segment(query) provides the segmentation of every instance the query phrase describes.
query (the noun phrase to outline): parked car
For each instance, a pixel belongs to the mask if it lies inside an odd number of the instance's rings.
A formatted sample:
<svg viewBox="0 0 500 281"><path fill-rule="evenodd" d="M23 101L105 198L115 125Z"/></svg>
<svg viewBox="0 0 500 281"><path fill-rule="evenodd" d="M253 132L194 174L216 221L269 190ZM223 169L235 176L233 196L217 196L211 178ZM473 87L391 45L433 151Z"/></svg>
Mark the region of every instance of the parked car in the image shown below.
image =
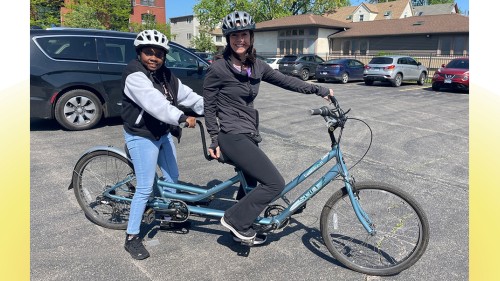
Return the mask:
<svg viewBox="0 0 500 281"><path fill-rule="evenodd" d="M316 74L315 76L318 82L331 81L339 81L344 84L350 81L359 80L363 80L364 65L361 61L354 59L347 58L345 59L332 59L318 65L316 69Z"/></svg>
<svg viewBox="0 0 500 281"><path fill-rule="evenodd" d="M456 90L469 91L469 58L458 58L450 61L448 64L444 65L436 71L432 79L432 89L436 91L445 88Z"/></svg>
<svg viewBox="0 0 500 281"><path fill-rule="evenodd" d="M272 57L273 58L268 58L264 60L272 67L270 68L272 68L276 70L278 70L279 66L279 64L278 64L281 59L282 58L278 58Z"/></svg>
<svg viewBox="0 0 500 281"><path fill-rule="evenodd" d="M198 56L202 58L206 61L211 64L213 61L213 54L206 52L196 52L194 53L198 55Z"/></svg>
<svg viewBox="0 0 500 281"><path fill-rule="evenodd" d="M389 82L395 87L400 87L403 81L417 81L417 85L424 85L426 78L427 80L428 71L426 67L411 57L407 56L379 56L371 59L369 63L365 66L363 78L366 85L373 85L374 81Z"/></svg>
<svg viewBox="0 0 500 281"><path fill-rule="evenodd" d="M124 32L70 28L56 28L52 29L30 29L30 117L34 118L55 119L63 127L68 130L82 130L89 129L97 125L102 117L112 117L120 115L122 94L121 79L122 71L129 61L137 57L133 42L137 34ZM165 63L180 80L198 93L202 94L203 80L209 65L205 60L176 43L170 42L170 51L166 58ZM191 110L186 109L187 114L193 114Z"/></svg>
<svg viewBox="0 0 500 281"><path fill-rule="evenodd" d="M285 74L299 77L300 78L305 81L312 77L314 77L316 73L316 69L319 64L325 61L317 55L309 54L299 54L297 55L287 55L283 57L279 63L279 71Z"/></svg>

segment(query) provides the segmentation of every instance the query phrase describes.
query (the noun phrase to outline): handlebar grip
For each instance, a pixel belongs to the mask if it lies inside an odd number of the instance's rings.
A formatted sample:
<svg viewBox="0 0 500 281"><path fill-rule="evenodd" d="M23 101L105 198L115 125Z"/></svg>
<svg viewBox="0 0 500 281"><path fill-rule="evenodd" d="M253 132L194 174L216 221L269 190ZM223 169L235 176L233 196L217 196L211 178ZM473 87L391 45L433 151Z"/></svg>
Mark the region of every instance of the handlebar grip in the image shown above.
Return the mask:
<svg viewBox="0 0 500 281"><path fill-rule="evenodd" d="M329 108L325 106L322 107L318 109L312 109L309 111L311 115L315 115L328 116L329 114Z"/></svg>

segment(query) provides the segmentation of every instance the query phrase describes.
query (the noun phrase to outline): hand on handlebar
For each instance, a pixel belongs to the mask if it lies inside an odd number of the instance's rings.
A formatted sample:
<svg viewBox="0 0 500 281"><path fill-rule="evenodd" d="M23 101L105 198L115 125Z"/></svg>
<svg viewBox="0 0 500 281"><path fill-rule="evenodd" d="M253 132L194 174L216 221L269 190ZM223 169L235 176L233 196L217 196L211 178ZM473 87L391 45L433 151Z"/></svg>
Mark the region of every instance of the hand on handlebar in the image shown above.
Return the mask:
<svg viewBox="0 0 500 281"><path fill-rule="evenodd" d="M214 148L210 148L208 149L209 153L212 158L217 159L220 157L220 148L221 147L217 146L214 151Z"/></svg>
<svg viewBox="0 0 500 281"><path fill-rule="evenodd" d="M184 126L185 127L191 128L195 128L196 126L196 118L191 116L188 116L186 120Z"/></svg>
<svg viewBox="0 0 500 281"><path fill-rule="evenodd" d="M323 97L323 98L329 102L330 102L330 96L332 97L334 96L334 92L333 89L330 88L329 90L329 94L328 95Z"/></svg>

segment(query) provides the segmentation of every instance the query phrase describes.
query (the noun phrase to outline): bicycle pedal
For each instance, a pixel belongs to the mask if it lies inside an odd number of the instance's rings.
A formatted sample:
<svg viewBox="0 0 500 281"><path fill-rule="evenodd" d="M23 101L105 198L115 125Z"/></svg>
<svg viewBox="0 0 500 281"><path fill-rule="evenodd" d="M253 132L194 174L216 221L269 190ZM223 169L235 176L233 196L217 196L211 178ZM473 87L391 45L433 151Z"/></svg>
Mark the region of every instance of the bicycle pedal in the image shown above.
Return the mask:
<svg viewBox="0 0 500 281"><path fill-rule="evenodd" d="M241 245L246 246L253 246L254 244L255 238L251 238L253 239L241 239Z"/></svg>

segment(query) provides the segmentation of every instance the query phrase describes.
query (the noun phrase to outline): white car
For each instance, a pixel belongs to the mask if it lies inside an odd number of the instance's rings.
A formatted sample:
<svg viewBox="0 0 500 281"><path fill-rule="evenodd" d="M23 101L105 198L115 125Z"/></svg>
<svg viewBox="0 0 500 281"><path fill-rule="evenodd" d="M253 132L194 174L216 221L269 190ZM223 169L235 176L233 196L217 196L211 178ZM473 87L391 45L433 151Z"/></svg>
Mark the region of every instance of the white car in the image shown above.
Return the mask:
<svg viewBox="0 0 500 281"><path fill-rule="evenodd" d="M272 68L276 70L278 70L278 66L279 66L278 64L281 59L282 58L266 58L265 60L271 67Z"/></svg>

